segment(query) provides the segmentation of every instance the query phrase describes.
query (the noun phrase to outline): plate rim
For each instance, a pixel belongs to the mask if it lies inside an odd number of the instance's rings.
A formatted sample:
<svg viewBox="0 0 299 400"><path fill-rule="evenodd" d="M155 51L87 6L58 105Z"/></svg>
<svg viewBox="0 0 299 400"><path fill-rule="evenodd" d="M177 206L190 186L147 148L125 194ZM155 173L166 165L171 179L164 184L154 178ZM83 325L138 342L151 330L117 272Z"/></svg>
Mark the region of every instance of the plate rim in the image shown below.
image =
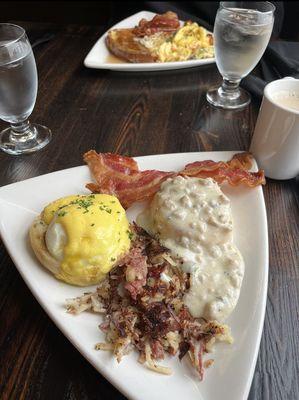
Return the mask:
<svg viewBox="0 0 299 400"><path fill-rule="evenodd" d="M13 261L14 265L32 294L36 299L41 307L50 318L56 326L85 359L89 363L109 382L121 393L130 399L135 400L140 400L140 397L137 397L127 390L127 386L120 386L118 381L114 375L109 375L96 364L93 359L89 358L84 349L80 344L75 335L68 331L56 316L56 314L51 308L47 308L43 301L42 297L19 266L17 259L10 251L8 242L2 231L2 227L0 223L0 236L5 246L6 250ZM265 241L263 248L264 256L264 283L261 298L261 317L258 322L258 327L256 335L256 340L254 344L254 355L246 382L246 386L244 386L243 397L244 400L248 398L249 393L252 383L258 357L265 319L268 288L269 266L269 250L268 221L265 200L262 187L260 186L256 188L261 198L261 209L264 221L263 228L263 234ZM3 192L28 181L38 180L47 176L77 169L88 168L86 164L54 171L46 174L40 175L13 183L0 187L0 206L7 201L1 198L1 192ZM139 163L140 159L155 157L182 155L194 156L198 154L207 154L208 157L216 153L229 153L232 155L241 151L235 150L230 151L189 152L183 152L154 154L143 156L136 156L132 157ZM254 163L257 164L254 158Z"/></svg>
<svg viewBox="0 0 299 400"><path fill-rule="evenodd" d="M110 70L128 72L149 71L164 71L174 69L181 69L190 68L208 65L216 62L215 57L198 60L190 60L174 62L154 63L132 63L126 62L117 64L115 63L107 63L103 62L96 65L89 60L90 56L94 50L100 42L104 41L109 31L113 29L117 29L119 25L131 20L131 19L136 18L140 14L146 13L153 17L156 13L146 10L142 10L138 12L129 16L118 22L111 27L106 30L96 41L89 51L84 60L84 66L88 68L95 69L106 69ZM209 30L208 32L212 34ZM200 60L200 64L198 63Z"/></svg>

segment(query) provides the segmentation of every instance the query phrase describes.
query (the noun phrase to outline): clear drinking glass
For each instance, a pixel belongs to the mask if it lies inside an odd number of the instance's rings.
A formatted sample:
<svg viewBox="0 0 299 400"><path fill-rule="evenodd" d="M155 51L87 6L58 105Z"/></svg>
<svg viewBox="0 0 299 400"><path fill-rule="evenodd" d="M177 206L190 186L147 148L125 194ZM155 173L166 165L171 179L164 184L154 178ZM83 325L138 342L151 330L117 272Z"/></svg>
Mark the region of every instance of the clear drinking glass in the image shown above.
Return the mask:
<svg viewBox="0 0 299 400"><path fill-rule="evenodd" d="M249 93L239 87L240 80L247 75L255 67L262 56L269 42L272 31L274 20L274 14L275 8L273 4L269 2L252 2L221 2L216 17L214 28L214 39L216 63L219 70L223 78L223 84L219 87L210 89L207 93L207 99L212 105L228 109L235 109L243 107L250 103L250 97Z"/></svg>
<svg viewBox="0 0 299 400"><path fill-rule="evenodd" d="M7 153L15 155L29 153L39 150L49 143L51 136L51 132L47 127L29 122L28 118L32 112L36 101L38 82L36 64L30 43L23 28L14 24L2 23L0 26L0 119L10 123L11 126L0 132L0 148Z"/></svg>

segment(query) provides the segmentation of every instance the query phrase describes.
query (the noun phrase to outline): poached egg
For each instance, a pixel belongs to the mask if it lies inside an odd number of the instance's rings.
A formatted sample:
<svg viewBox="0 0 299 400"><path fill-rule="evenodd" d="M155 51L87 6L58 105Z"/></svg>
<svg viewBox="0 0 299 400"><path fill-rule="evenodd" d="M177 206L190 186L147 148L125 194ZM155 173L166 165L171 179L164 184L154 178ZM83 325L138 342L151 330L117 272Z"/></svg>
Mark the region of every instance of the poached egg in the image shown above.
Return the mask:
<svg viewBox="0 0 299 400"><path fill-rule="evenodd" d="M55 274L56 278L75 285L84 286L98 283L130 248L130 230L125 211L116 197L104 194L93 194L89 195L72 195L57 200L46 206L40 217L40 223L44 229L44 247L58 267ZM37 255L36 245L32 245Z"/></svg>

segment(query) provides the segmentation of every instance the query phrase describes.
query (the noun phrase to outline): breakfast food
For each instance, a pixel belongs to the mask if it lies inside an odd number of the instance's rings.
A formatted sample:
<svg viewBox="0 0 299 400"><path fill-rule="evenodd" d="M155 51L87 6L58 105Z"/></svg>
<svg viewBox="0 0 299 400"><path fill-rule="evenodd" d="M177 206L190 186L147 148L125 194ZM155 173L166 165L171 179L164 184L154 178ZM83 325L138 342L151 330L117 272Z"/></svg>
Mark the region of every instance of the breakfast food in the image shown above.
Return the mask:
<svg viewBox="0 0 299 400"><path fill-rule="evenodd" d="M67 301L67 311L75 315L87 309L104 315L100 328L105 335L105 341L95 345L97 350L111 350L119 361L134 348L139 351L139 361L152 370L164 374L171 374L171 369L159 364L166 354L177 355L181 359L188 355L201 380L205 369L213 363L212 358L204 359L204 354L210 352L217 341L232 342L229 326L222 324L234 309L238 301L244 273L244 261L233 241L233 229L232 212L229 198L221 191L219 184L225 182L232 186L243 184L250 188L264 183L264 171L250 172L253 157L247 153L235 154L228 162L197 161L187 165L179 172L152 170L140 171L135 159L114 154L89 151L84 157L96 182L86 186L95 193L88 195L69 196L50 203L35 221L30 230L31 244L38 258L44 266L52 271L57 278L73 284L83 286L98 283L97 289ZM150 200L137 218L137 223L129 224L124 209L141 200Z"/></svg>
<svg viewBox="0 0 299 400"><path fill-rule="evenodd" d="M194 162L185 166L180 172L151 170L140 171L137 164L133 158L121 156L109 153L97 153L93 150L84 154L84 161L88 164L90 171L96 182L87 184L86 187L94 193L104 193L115 195L119 200L124 208L130 207L133 203L150 199L159 189L162 182L169 178L179 175L184 176L206 178L213 178L217 183L221 184L226 182L233 186L237 186L243 184L249 187L255 187L261 184L265 184L264 172L261 170L257 172L249 172L252 166L252 156L248 153L243 153L235 154L232 159L226 162L216 162L209 160Z"/></svg>
<svg viewBox="0 0 299 400"><path fill-rule="evenodd" d="M96 291L67 301L67 309L69 313L77 314L85 310L91 310L104 315L104 320L99 327L105 334L106 342L96 344L95 349L112 351L118 361L133 349L139 351L139 362L144 363L146 367L156 372L164 374L171 374L170 368L157 364L157 360L164 359L165 355L178 355L181 360L188 353L191 363L198 373L200 379L203 378L204 368L212 364L213 359L203 360L203 354L211 351L213 346L216 341L232 342L229 327L216 321L208 321L202 318L193 318L183 300L185 294L189 286L189 275L180 268L180 260L171 256L169 252L143 230L135 225L132 229L134 236L131 249L127 256L123 259L119 266L115 267L98 287Z"/></svg>
<svg viewBox="0 0 299 400"><path fill-rule="evenodd" d="M204 179L178 176L164 181L150 204L137 218L137 223L153 236L175 256L181 258L182 262L180 266L184 272L190 274L190 287L182 299L193 317L203 317L209 320L223 321L228 317L235 307L239 297L244 271L244 261L239 251L233 243L233 227L230 200L222 192L217 183L210 178Z"/></svg>
<svg viewBox="0 0 299 400"><path fill-rule="evenodd" d="M207 32L205 28L201 27L197 23L188 21L170 37L165 38L165 35L158 33L150 36L146 36L138 41L145 46L155 58L159 62L164 62L185 61L195 59L214 58L214 51L212 35Z"/></svg>
<svg viewBox="0 0 299 400"><path fill-rule="evenodd" d="M189 21L181 26L177 15L171 11L161 15L155 15L153 19L149 21L142 19L136 27L124 29L113 29L109 31L105 41L108 48L114 55L132 63L159 62L184 61L193 59L214 58L213 38L205 29L194 22Z"/></svg>
<svg viewBox="0 0 299 400"><path fill-rule="evenodd" d="M205 369L213 363L212 358L204 360L203 355L211 351L216 341L232 342L229 326L222 324L234 309L238 301L244 273L244 262L241 254L233 242L233 229L232 212L229 198L222 192L217 182L227 182L234 187L242 183L252 188L264 182L263 172L253 173L248 171L252 166L252 156L247 153L237 154L228 162L201 161L188 164L179 173L153 170L140 171L137 164L132 158L91 151L83 155L97 183L87 185L88 189L117 195L126 208L136 201L147 199L151 201L137 217L137 224L132 225L133 239L130 251L110 272L95 291L67 301L67 311L76 314L88 309L104 315L104 321L99 327L105 334L106 342L97 343L96 350L110 350L119 361L134 348L139 351L139 361L150 369L163 374L171 374L171 369L156 363L168 354L177 355L182 359L187 353L201 380Z"/></svg>
<svg viewBox="0 0 299 400"><path fill-rule="evenodd" d="M56 278L75 285L84 286L98 283L111 270L130 248L130 235L129 224L124 210L116 197L104 194L76 195L64 197L49 204L35 220L30 229L30 239L32 247L41 264L52 272Z"/></svg>
<svg viewBox="0 0 299 400"><path fill-rule="evenodd" d="M156 60L147 47L146 47L141 43L135 40L135 36L134 32L130 29L116 29L108 32L106 39L106 44L112 54L116 56L132 63L138 63L155 62Z"/></svg>

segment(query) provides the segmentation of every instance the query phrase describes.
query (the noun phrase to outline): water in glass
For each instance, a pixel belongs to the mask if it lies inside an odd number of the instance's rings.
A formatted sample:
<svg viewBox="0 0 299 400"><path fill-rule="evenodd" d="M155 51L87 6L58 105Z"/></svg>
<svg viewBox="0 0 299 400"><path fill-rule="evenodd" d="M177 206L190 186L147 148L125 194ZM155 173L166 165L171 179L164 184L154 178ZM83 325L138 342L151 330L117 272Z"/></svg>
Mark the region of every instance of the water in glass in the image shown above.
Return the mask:
<svg viewBox="0 0 299 400"><path fill-rule="evenodd" d="M15 44L11 44L7 50L10 54L11 61L6 63L2 64L0 59L0 118L8 122L13 123L28 118L32 111L36 100L38 83L37 80L37 73L35 61L30 45L20 42ZM0 45L5 43L2 41Z"/></svg>
<svg viewBox="0 0 299 400"><path fill-rule="evenodd" d="M215 43L215 54L218 68L221 74L224 78L234 80L242 78L248 74L257 64L265 50L269 41L271 34L274 20L272 14L263 14L256 10L246 9L223 9L219 10L217 14L214 33Z"/></svg>
<svg viewBox="0 0 299 400"><path fill-rule="evenodd" d="M22 27L8 23L0 23L0 118L11 125L0 132L0 149L9 154L16 155L32 153L41 149L47 145L51 140L52 134L50 129L42 125L30 122L28 118L32 112L36 101L38 86L38 78L36 65L31 46L25 31Z"/></svg>
<svg viewBox="0 0 299 400"><path fill-rule="evenodd" d="M206 98L210 104L226 109L238 109L247 106L250 102L250 94L245 90L240 87L240 81L256 66L263 54L270 39L273 27L275 6L269 2L245 2L221 2L216 17L214 28L214 40L216 64L223 79L221 87L214 87L208 90Z"/></svg>

